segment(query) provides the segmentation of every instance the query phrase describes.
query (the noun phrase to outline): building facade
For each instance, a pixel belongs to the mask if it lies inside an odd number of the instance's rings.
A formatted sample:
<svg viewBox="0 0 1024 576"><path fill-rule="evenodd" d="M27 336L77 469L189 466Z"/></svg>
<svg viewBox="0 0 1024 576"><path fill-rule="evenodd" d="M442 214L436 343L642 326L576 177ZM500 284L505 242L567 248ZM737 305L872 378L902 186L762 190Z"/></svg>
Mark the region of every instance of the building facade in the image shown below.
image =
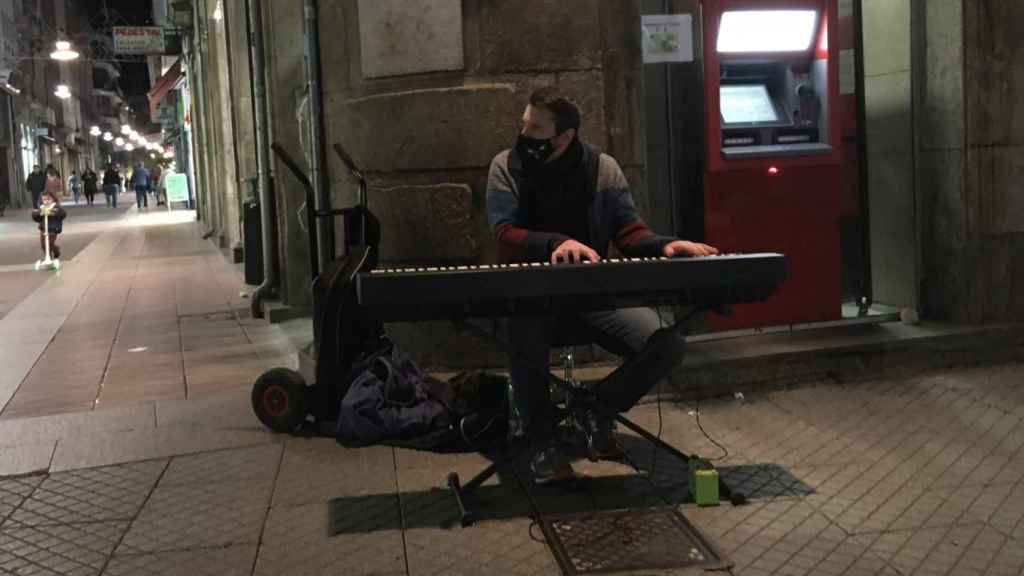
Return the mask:
<svg viewBox="0 0 1024 576"><path fill-rule="evenodd" d="M697 1L641 2L561 2L530 0L515 3L473 0L310 2L182 0L167 2L168 13L187 22L185 66L191 92L197 203L201 219L225 248L243 247L243 202L256 197L258 170L254 73L266 80L268 138L293 154L314 180L320 166L333 208L348 206L356 201L356 186L329 145L343 143L370 181L369 204L383 222L382 260L396 265L481 263L494 260L494 246L484 213L485 179L490 158L513 143L528 95L539 86L555 84L577 100L584 114L582 136L619 160L641 212L659 222L648 210L665 191L648 186L651 161L647 120L653 87L645 84L640 25L643 12L696 12ZM857 0L839 6L856 6L863 25L862 82L864 93L871 278L877 301L920 312L926 318L970 322L1024 320L1024 221L1019 203L1024 150L1015 140L1024 98L1024 48L1011 24L1024 17L1020 3L976 0L873 2ZM310 274L303 188L275 157L271 159L275 266L280 270L277 294L286 305L308 309ZM310 93L310 57L321 61L320 114ZM259 35L266 58L253 62L250 39ZM450 345L443 328L428 338L439 351ZM314 25L318 40L308 42Z"/></svg>
<svg viewBox="0 0 1024 576"><path fill-rule="evenodd" d="M24 207L32 204L23 183L33 165L53 165L63 176L90 167L97 169L109 159L109 147L89 131L94 125L107 130L117 130L124 115L123 97L117 83L119 72L117 63L101 60L103 54L94 53L96 46L110 41L94 30L82 4L67 0L0 0L0 26L4 32L0 47L3 53L0 68L0 112L4 120L0 125L0 177L9 190L12 207ZM70 61L56 61L49 57L58 39L68 39L80 57ZM70 95L65 99L54 93L58 85L66 86Z"/></svg>

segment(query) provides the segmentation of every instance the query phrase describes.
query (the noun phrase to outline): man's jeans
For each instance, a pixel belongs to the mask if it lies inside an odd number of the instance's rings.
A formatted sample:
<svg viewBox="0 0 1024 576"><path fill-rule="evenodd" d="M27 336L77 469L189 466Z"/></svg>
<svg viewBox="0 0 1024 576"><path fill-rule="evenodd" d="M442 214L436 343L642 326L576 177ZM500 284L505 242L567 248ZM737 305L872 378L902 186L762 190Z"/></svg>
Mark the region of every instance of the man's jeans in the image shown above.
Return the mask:
<svg viewBox="0 0 1024 576"><path fill-rule="evenodd" d="M104 185L103 189L106 199L106 203L108 207L117 207L118 189L118 185Z"/></svg>
<svg viewBox="0 0 1024 576"><path fill-rule="evenodd" d="M137 207L148 206L148 191L147 187L143 186L135 186L135 190L137 203Z"/></svg>
<svg viewBox="0 0 1024 576"><path fill-rule="evenodd" d="M42 191L35 191L31 191L32 202L33 204L33 209L39 209Z"/></svg>
<svg viewBox="0 0 1024 576"><path fill-rule="evenodd" d="M510 345L510 370L518 412L525 425L526 432L536 444L541 445L549 441L554 431L554 416L550 393L548 368L550 349L556 334L570 333L584 338L619 356L630 357L641 349L661 324L658 314L650 308L631 308L561 316L556 319L551 317L511 317L508 321Z"/></svg>

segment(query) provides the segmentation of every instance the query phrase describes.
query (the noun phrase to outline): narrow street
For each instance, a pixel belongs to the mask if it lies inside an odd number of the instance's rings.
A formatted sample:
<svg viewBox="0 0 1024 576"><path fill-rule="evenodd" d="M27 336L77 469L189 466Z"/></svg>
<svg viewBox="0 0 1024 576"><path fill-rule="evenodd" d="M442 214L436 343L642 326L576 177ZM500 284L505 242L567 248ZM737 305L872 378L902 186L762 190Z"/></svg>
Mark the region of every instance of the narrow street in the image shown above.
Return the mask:
<svg viewBox="0 0 1024 576"><path fill-rule="evenodd" d="M7 271L27 263L7 257L3 274L33 274L34 287L3 280L0 291L13 306L0 321L0 335L10 343L0 353L0 572L16 574L558 574L562 572L534 519L629 510L656 513L677 509L710 540L731 575L1021 574L1024 569L1024 408L1019 363L922 371L862 382L812 381L795 388L703 402L644 401L627 415L683 451L713 458L725 482L751 499L744 506L697 507L688 496L685 464L623 429L617 435L628 453L626 462L576 463L589 480L581 489L535 486L519 464L490 479L471 502L480 520L473 528L458 528L458 511L444 481L451 470L467 480L490 462L479 454L436 454L383 446L344 449L331 439L271 434L254 418L249 400L251 382L265 367L295 364L293 341L310 329L307 321L275 326L248 318L239 273L203 235L193 212L125 209L67 221L77 245L61 274ZM573 549L581 565L637 561L628 547L608 544ZM654 549L673 558L684 547L661 532L644 536L647 563ZM31 258L33 251L17 244L35 240L23 224L6 221L5 244ZM703 570L679 568L643 573L698 574Z"/></svg>
<svg viewBox="0 0 1024 576"><path fill-rule="evenodd" d="M1022 0L526 0L0 0L0 265L0 576L713 576L1024 576L1024 45ZM58 235L60 265L42 271L40 240ZM32 205L55 217L35 224Z"/></svg>

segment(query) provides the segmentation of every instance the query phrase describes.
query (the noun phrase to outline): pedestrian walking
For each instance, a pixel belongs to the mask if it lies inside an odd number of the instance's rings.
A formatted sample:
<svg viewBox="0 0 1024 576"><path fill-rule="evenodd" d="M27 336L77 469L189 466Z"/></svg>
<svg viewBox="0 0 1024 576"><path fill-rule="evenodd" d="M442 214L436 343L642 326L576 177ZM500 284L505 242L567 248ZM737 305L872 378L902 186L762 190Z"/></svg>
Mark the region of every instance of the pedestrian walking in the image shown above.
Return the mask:
<svg viewBox="0 0 1024 576"><path fill-rule="evenodd" d="M151 173L151 188L153 192L156 203L158 206L164 204L163 197L162 183L161 179L163 170L160 164L156 164Z"/></svg>
<svg viewBox="0 0 1024 576"><path fill-rule="evenodd" d="M103 182L103 188L106 199L106 203L107 207L117 207L117 202L121 178L114 164L109 164L104 173Z"/></svg>
<svg viewBox="0 0 1024 576"><path fill-rule="evenodd" d="M34 165L33 170L27 178L25 184L26 189L30 192L32 200L33 209L38 209L40 204L40 198L46 186L46 176L39 165Z"/></svg>
<svg viewBox="0 0 1024 576"><path fill-rule="evenodd" d="M150 186L150 175L141 162L134 167L131 178L131 184L136 194L137 208L148 207L148 194Z"/></svg>
<svg viewBox="0 0 1024 576"><path fill-rule="evenodd" d="M97 175L90 166L89 168L87 168L82 177L83 187L84 193L88 206L94 206L94 197L97 191Z"/></svg>
<svg viewBox="0 0 1024 576"><path fill-rule="evenodd" d="M68 188L71 192L76 207L79 203L82 190L82 182L77 170L73 170L68 179Z"/></svg>

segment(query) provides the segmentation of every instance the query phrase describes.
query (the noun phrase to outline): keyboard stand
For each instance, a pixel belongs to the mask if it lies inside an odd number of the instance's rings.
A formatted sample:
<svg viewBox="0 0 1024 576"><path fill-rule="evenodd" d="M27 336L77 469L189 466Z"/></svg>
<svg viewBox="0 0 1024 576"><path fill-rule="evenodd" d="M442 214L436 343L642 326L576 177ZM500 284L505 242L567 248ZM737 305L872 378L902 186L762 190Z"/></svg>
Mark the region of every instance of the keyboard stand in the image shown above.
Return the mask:
<svg viewBox="0 0 1024 576"><path fill-rule="evenodd" d="M493 476L502 466L515 461L530 444L527 440L510 450L503 450L502 455L464 484L455 470L448 473L447 484L453 495L459 509L461 525L467 527L475 524L476 518L466 502L466 498ZM634 422L612 407L606 407L605 411L613 415L616 421L649 442L686 462L694 458L677 449ZM589 405L602 409L600 386L614 377L628 379L631 374L643 372L646 377L651 378L651 365L627 360L625 364L587 390ZM569 406L578 406L584 403L578 398L583 392L569 381L550 374L550 381L565 393ZM509 345L493 334L469 322L459 320L458 325L477 335L494 342L508 354L512 354ZM719 481L719 492L722 499L730 501L734 505L742 505L748 501L743 493L732 491L720 476ZM695 315L707 309L697 308L668 329L674 332L679 330ZM666 370L664 365L655 368L654 373L656 377L651 387L667 375L677 364ZM647 346L633 357L643 357L652 345L650 340ZM727 310L717 309L722 312Z"/></svg>

